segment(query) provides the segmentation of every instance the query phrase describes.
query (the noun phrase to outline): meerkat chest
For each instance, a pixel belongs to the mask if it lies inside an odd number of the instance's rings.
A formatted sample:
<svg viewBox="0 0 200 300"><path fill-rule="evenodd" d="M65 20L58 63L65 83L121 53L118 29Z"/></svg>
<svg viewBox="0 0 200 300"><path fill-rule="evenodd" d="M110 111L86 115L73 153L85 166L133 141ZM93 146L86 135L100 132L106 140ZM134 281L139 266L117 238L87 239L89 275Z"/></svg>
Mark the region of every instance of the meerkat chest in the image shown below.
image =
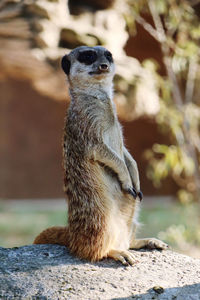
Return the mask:
<svg viewBox="0 0 200 300"><path fill-rule="evenodd" d="M110 147L113 150L121 157L122 157L123 151L123 144L122 131L119 124L118 125L118 120L114 125L110 126L104 133L103 138L104 143Z"/></svg>

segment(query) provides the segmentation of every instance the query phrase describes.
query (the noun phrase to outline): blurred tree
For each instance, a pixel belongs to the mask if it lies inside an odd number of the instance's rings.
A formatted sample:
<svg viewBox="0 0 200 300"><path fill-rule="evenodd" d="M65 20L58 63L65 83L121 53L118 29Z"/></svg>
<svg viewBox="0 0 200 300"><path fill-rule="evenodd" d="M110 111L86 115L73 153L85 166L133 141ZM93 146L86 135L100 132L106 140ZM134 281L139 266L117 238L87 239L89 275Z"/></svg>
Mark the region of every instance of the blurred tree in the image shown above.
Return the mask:
<svg viewBox="0 0 200 300"><path fill-rule="evenodd" d="M150 35L154 37L159 44L162 52L164 65L167 73L163 76L159 75L158 63L152 60L146 60L143 64L148 70L149 68L156 79L159 92L160 100L160 110L156 117L156 121L163 132L170 137L171 145L154 144L151 150L146 151L146 157L149 161L148 176L153 181L156 186L160 185L162 180L171 175L180 188L178 192L178 197L182 203L186 203L195 200L200 200L200 171L199 167L200 149L200 139L199 135L200 123L200 103L198 97L199 92L198 85L200 78L199 55L200 26L198 15L193 6L198 4L200 1L166 0L141 0L137 1L127 1L130 10L126 14L127 26L134 32L136 27L132 15L134 18L135 22L140 24ZM149 22L149 15L152 20Z"/></svg>

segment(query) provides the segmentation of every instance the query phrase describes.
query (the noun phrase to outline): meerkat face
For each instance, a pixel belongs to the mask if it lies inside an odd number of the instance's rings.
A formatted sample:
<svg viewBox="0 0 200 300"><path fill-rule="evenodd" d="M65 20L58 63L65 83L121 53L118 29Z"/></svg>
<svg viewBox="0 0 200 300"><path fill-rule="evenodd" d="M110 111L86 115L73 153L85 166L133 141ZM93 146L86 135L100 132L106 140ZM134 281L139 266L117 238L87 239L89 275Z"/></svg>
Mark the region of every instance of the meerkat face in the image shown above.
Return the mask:
<svg viewBox="0 0 200 300"><path fill-rule="evenodd" d="M74 86L75 84L80 86L84 86L97 83L108 84L112 82L115 70L115 68L113 60L112 55L108 50L103 47L99 46L93 47L81 46L71 51L69 55L65 55L62 59L62 67L64 71L67 75L69 80L69 83Z"/></svg>

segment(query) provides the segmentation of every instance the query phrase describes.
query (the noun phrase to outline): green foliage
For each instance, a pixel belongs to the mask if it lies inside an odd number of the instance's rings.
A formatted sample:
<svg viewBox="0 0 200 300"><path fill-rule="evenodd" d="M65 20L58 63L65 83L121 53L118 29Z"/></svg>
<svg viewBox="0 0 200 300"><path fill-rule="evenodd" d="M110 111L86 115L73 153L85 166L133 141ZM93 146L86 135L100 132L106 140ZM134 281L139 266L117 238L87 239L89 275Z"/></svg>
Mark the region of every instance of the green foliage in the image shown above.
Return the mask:
<svg viewBox="0 0 200 300"><path fill-rule="evenodd" d="M147 176L154 181L156 186L160 186L161 180L166 178L168 175L172 175L174 178L179 177L186 178L192 176L194 172L194 163L192 159L187 155L183 149L177 146L173 145L170 146L158 144L154 144L153 149L146 152L146 157L151 163L149 168L147 172ZM159 159L154 155L158 154Z"/></svg>
<svg viewBox="0 0 200 300"><path fill-rule="evenodd" d="M167 0L158 0L140 1L135 1L129 2L135 21L144 27L158 42L162 51L163 57L163 62L166 68L166 75L162 76L159 73L158 63L150 59L143 62L143 66L149 69L156 80L160 98L160 111L156 117L156 121L161 131L168 136L168 145L155 144L151 150L146 151L145 155L150 164L147 173L148 176L154 183L158 188L166 177L171 176L176 182L180 186L180 190L177 195L182 203L190 202L193 198L197 200L200 196L200 172L199 168L200 150L200 140L199 136L200 126L200 108L194 99L198 90L198 83L200 80L200 76L198 72L200 61L199 51L200 31L199 19L189 1ZM154 24L151 24L146 21L146 15L151 16Z"/></svg>
<svg viewBox="0 0 200 300"><path fill-rule="evenodd" d="M166 13L168 8L167 1L163 0L155 0L155 4L157 8L158 13L160 14L164 14Z"/></svg>

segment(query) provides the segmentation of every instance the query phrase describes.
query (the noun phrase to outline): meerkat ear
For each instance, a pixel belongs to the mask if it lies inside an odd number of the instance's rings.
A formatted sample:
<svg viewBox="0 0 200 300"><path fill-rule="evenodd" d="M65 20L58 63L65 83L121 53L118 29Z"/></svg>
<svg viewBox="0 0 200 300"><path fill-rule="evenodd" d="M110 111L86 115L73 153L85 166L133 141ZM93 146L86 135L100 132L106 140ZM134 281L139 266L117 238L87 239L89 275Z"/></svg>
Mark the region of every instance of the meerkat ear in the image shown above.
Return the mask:
<svg viewBox="0 0 200 300"><path fill-rule="evenodd" d="M70 66L71 64L69 59L67 55L64 55L61 61L61 65L64 72L65 72L68 76L70 71Z"/></svg>

